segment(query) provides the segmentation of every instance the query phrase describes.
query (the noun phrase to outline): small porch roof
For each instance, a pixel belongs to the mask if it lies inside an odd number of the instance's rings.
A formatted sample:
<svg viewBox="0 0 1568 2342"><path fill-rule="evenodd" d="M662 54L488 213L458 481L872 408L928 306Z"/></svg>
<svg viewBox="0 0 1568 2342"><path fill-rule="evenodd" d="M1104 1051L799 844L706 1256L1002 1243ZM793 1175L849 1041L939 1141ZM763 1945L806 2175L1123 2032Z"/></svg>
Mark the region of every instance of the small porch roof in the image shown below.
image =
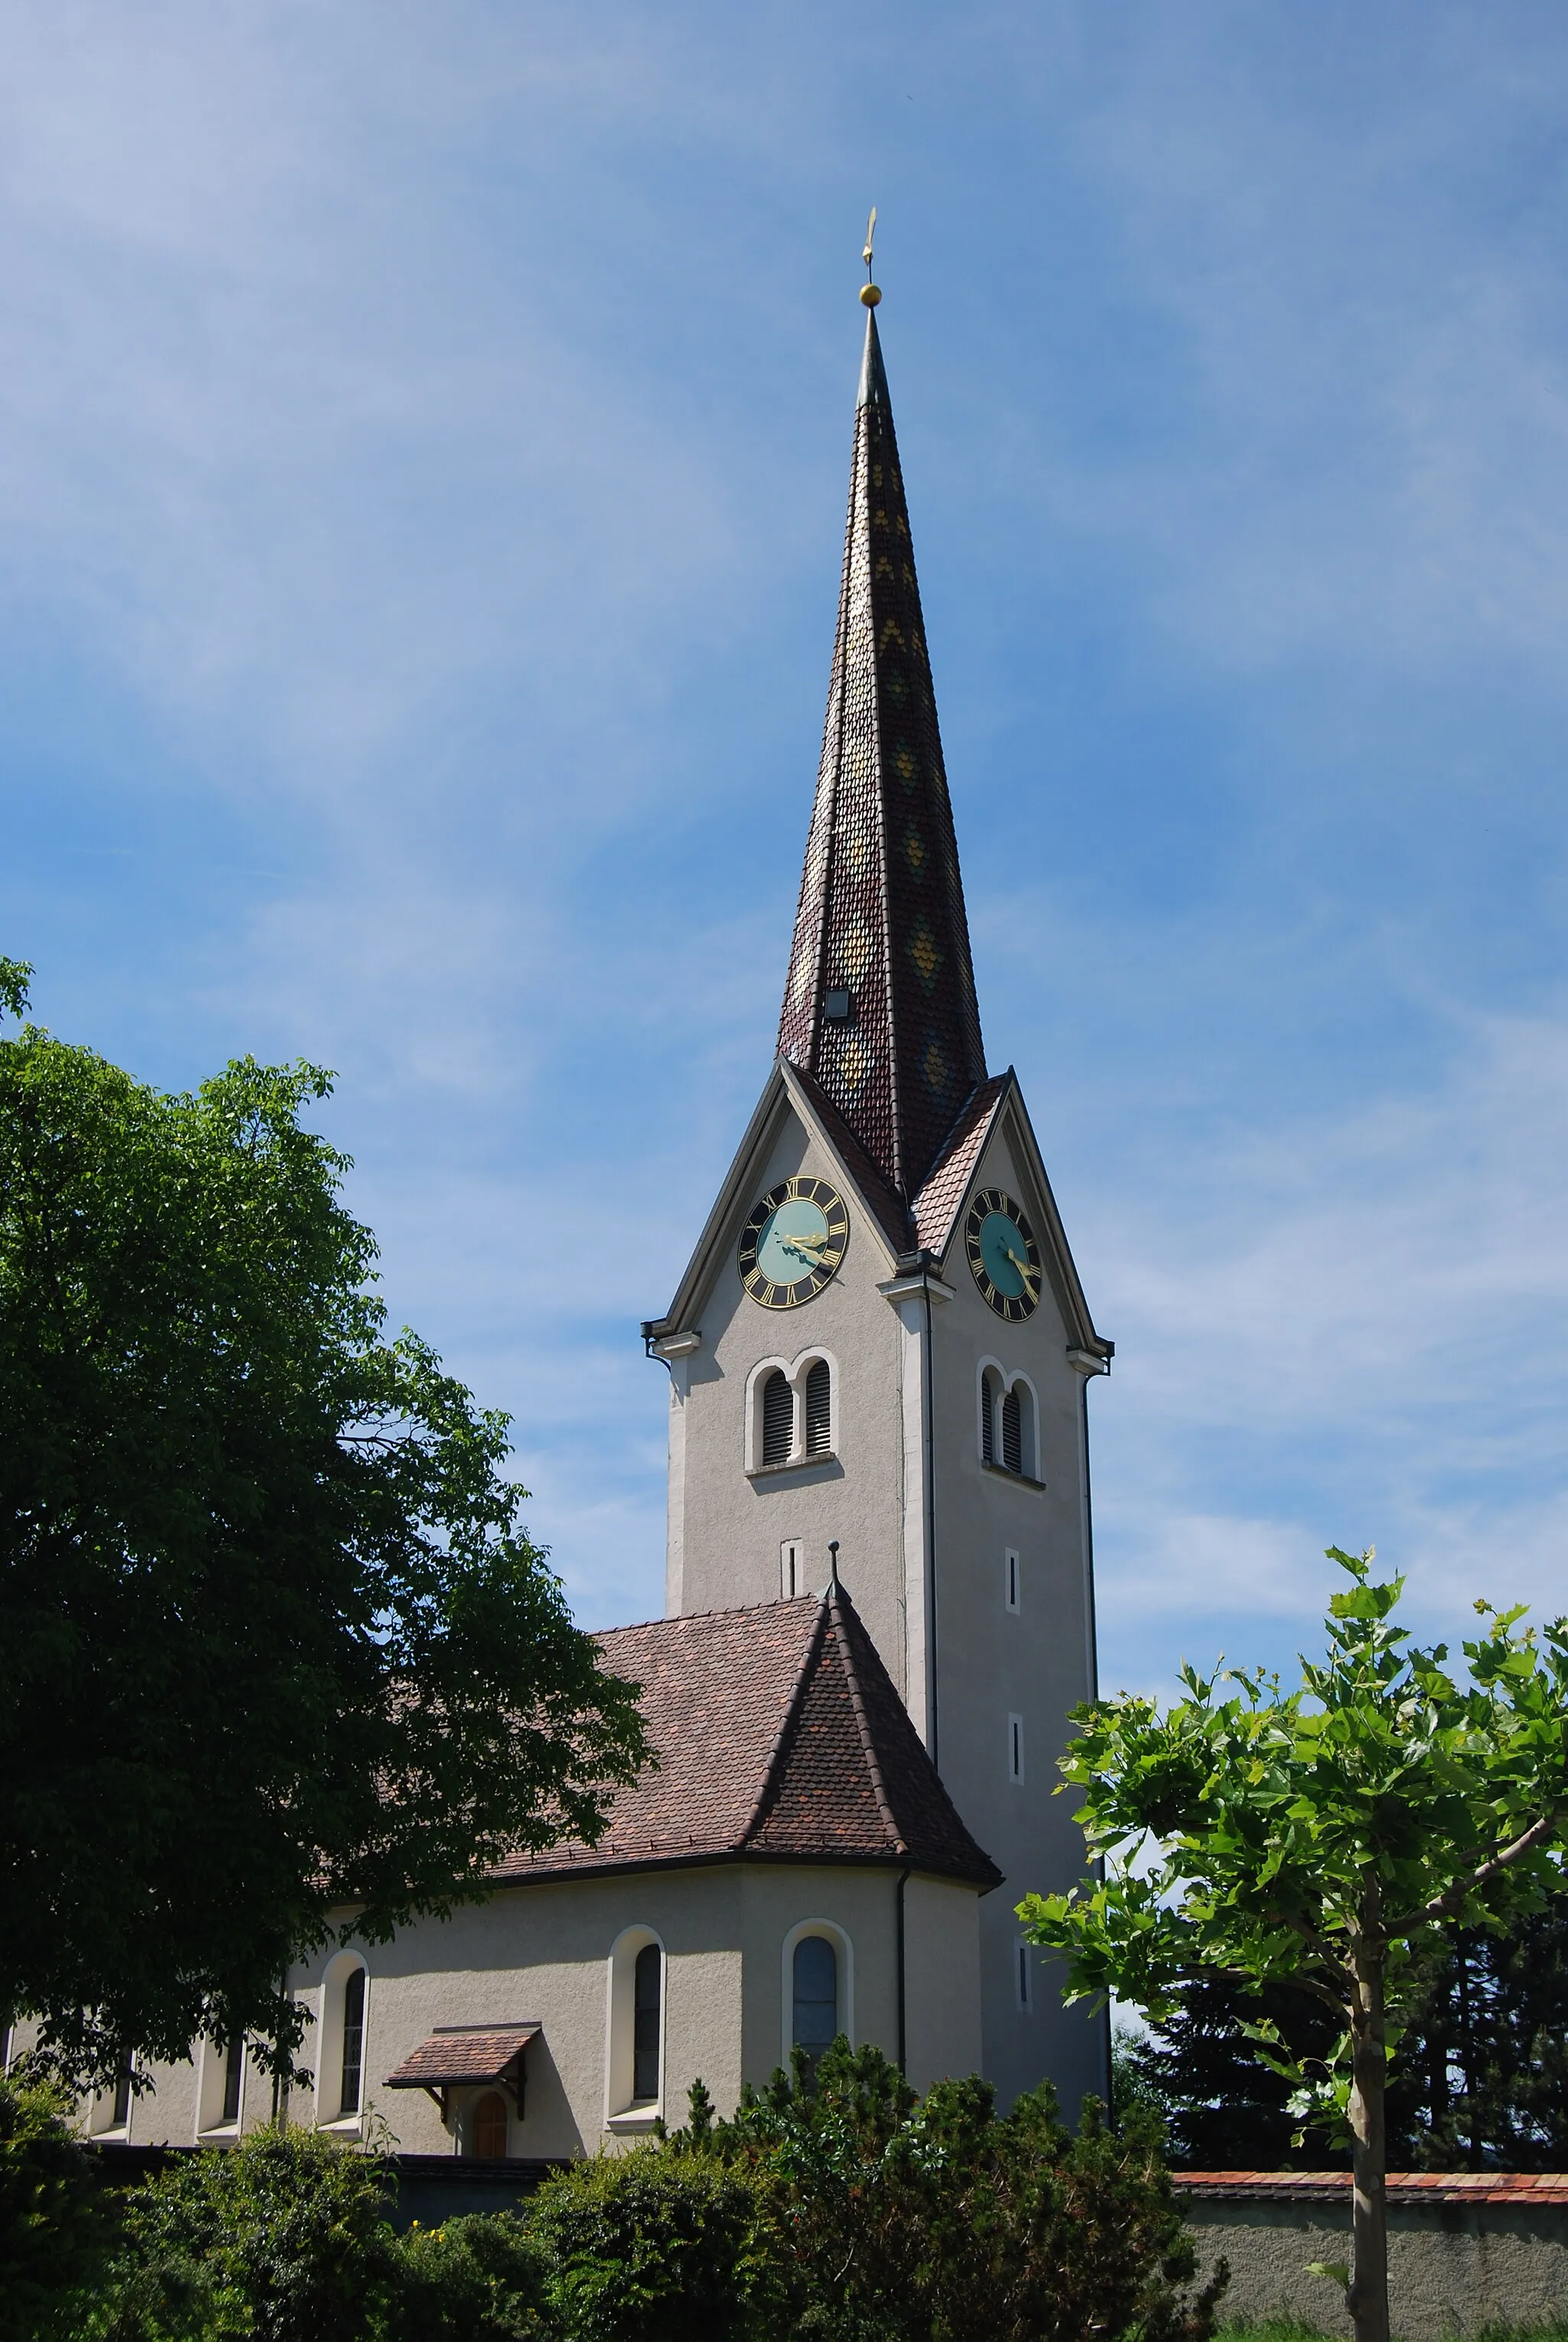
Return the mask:
<svg viewBox="0 0 1568 2342"><path fill-rule="evenodd" d="M543 2030L536 2020L513 2023L439 2027L386 2078L386 2087L434 2089L511 2080L529 2042Z"/></svg>

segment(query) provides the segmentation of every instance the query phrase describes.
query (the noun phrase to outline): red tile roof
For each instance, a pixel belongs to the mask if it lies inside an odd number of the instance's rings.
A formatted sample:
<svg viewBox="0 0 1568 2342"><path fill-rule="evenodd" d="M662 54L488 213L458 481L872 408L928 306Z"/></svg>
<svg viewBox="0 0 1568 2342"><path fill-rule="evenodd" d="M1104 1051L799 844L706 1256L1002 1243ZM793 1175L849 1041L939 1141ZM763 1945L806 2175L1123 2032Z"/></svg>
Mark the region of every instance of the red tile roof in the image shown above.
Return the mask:
<svg viewBox="0 0 1568 2342"><path fill-rule="evenodd" d="M940 1159L914 1201L913 1215L918 1246L940 1257L945 1250L1003 1096L1012 1079L1011 1073L987 1078L968 1101Z"/></svg>
<svg viewBox="0 0 1568 2342"><path fill-rule="evenodd" d="M542 2030L538 2022L526 2021L507 2025L441 2027L388 2077L386 2087L404 2088L434 2087L497 2081L506 2077L530 2040Z"/></svg>
<svg viewBox="0 0 1568 2342"><path fill-rule="evenodd" d="M1568 2205L1568 2175L1484 2173L1423 2172L1388 2174L1386 2184L1390 2202L1453 2204ZM1349 2199L1353 2176L1347 2171L1183 2171L1171 2174L1176 2190L1201 2200L1336 2202Z"/></svg>
<svg viewBox="0 0 1568 2342"><path fill-rule="evenodd" d="M847 1862L911 1867L991 1887L1002 1876L967 1832L846 1594L834 1594L673 1618L604 1632L596 1637L610 1670L642 1686L642 1710L657 1764L612 1800L605 1831L596 1848L570 1840L536 1856L521 1853L498 1866L497 1877L507 1881L718 1860Z"/></svg>

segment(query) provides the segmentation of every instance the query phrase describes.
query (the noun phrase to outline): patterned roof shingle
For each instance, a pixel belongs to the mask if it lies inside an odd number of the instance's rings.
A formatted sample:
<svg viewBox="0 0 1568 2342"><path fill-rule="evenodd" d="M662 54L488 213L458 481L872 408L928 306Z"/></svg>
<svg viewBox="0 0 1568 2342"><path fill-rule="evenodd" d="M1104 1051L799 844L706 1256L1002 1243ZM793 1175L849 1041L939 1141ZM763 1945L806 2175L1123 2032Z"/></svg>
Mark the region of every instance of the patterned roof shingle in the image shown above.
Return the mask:
<svg viewBox="0 0 1568 2342"><path fill-rule="evenodd" d="M1568 2174L1465 2173L1435 2171L1387 2174L1386 2187L1392 2203L1486 2204L1527 2207L1568 2204ZM1201 2200L1343 2203L1347 2211L1353 2178L1350 2171L1174 2171L1170 2176L1176 2191Z"/></svg>
<svg viewBox="0 0 1568 2342"><path fill-rule="evenodd" d="M1012 1078L1010 1074L993 1077L983 1083L964 1107L945 1150L914 1199L912 1213L918 1246L940 1258L945 1250L1003 1096Z"/></svg>
<svg viewBox="0 0 1568 2342"><path fill-rule="evenodd" d="M824 743L779 1033L779 1052L818 1082L894 1192L908 1198L919 1190L967 1101L986 1076L964 896L899 457L874 314L870 312L856 418L844 566ZM848 1018L826 1018L827 992L848 993Z"/></svg>
<svg viewBox="0 0 1568 2342"><path fill-rule="evenodd" d="M598 1847L569 1840L536 1855L520 1853L499 1865L496 1877L506 1881L724 1859L902 1864L989 1887L1002 1877L959 1817L848 1596L838 1591L729 1611L694 1614L604 1632L596 1637L610 1670L642 1685L642 1711L657 1765L614 1797Z"/></svg>
<svg viewBox="0 0 1568 2342"><path fill-rule="evenodd" d="M535 2020L505 2025L440 2027L386 2077L387 2087L429 2088L503 2080L529 2043L543 2029Z"/></svg>

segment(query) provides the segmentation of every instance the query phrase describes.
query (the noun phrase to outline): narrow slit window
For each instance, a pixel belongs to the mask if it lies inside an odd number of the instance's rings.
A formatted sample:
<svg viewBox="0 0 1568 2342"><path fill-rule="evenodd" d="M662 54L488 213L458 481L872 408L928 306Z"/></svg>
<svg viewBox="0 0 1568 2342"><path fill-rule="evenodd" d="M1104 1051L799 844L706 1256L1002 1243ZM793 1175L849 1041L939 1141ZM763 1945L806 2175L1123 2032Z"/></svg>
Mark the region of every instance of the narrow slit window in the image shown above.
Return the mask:
<svg viewBox="0 0 1568 2342"><path fill-rule="evenodd" d="M805 1452L810 1457L832 1453L831 1371L826 1360L817 1360L809 1367L805 1386Z"/></svg>
<svg viewBox="0 0 1568 2342"><path fill-rule="evenodd" d="M837 2035L838 1961L834 1945L821 1935L804 1936L794 1947L793 1961L793 2040L814 2066Z"/></svg>
<svg viewBox="0 0 1568 2342"><path fill-rule="evenodd" d="M1020 1938L1015 1947L1016 1971L1015 1975L1016 2004L1020 2012L1028 2013L1033 2007L1032 1993L1033 1975L1031 1961L1031 1947Z"/></svg>
<svg viewBox="0 0 1568 2342"><path fill-rule="evenodd" d="M1006 1549L1004 1555L1004 1597L1006 1609L1012 1613L1019 1613L1021 1609L1020 1556L1015 1549Z"/></svg>
<svg viewBox="0 0 1568 2342"><path fill-rule="evenodd" d="M803 1550L800 1540L790 1539L781 1545L781 1596L786 1600L793 1599L804 1590Z"/></svg>
<svg viewBox="0 0 1568 2342"><path fill-rule="evenodd" d="M764 1466L782 1464L788 1460L793 1444L794 1394L783 1370L774 1369L764 1382L762 1397L762 1462Z"/></svg>
<svg viewBox="0 0 1568 2342"><path fill-rule="evenodd" d="M633 2102L644 2105L659 2098L662 1957L658 1944L646 1944L636 1955L634 1985L634 2063Z"/></svg>
<svg viewBox="0 0 1568 2342"><path fill-rule="evenodd" d="M1008 1717L1008 1757L1009 1777L1014 1783L1023 1783L1024 1776L1024 1721L1020 1715L1014 1714Z"/></svg>
<svg viewBox="0 0 1568 2342"><path fill-rule="evenodd" d="M363 1967L355 1967L345 1982L339 2114L345 2117L359 2114L363 2075L366 1972Z"/></svg>
<svg viewBox="0 0 1568 2342"><path fill-rule="evenodd" d="M1001 1409L1003 1463L1006 1470L1019 1474L1024 1471L1023 1404L1020 1390L1015 1386L1004 1396Z"/></svg>
<svg viewBox="0 0 1568 2342"><path fill-rule="evenodd" d="M226 2046L223 2094L221 2105L221 2121L225 2126L236 2124L240 2115L244 2067L244 2040L236 2037Z"/></svg>

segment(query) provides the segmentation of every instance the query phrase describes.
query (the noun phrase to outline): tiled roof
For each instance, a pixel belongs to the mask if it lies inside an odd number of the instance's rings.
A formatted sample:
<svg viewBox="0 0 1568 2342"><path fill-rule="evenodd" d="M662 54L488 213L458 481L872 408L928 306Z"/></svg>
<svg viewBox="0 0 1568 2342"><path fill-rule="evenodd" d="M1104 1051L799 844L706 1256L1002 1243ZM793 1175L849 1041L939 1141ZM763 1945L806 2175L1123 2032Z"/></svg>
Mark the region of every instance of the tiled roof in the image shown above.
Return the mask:
<svg viewBox="0 0 1568 2342"><path fill-rule="evenodd" d="M815 1078L863 1144L885 1182L904 1198L917 1193L985 1069L964 897L899 457L874 315L870 313L856 418L844 566L824 743L779 1033L780 1053ZM824 996L831 989L848 992L849 1018L828 1020Z"/></svg>
<svg viewBox="0 0 1568 2342"><path fill-rule="evenodd" d="M914 1230L910 1214L894 1190L889 1186L855 1134L821 1086L808 1073L794 1069L804 1096L897 1256L911 1249Z"/></svg>
<svg viewBox="0 0 1568 2342"><path fill-rule="evenodd" d="M439 2027L387 2077L387 2087L403 2088L446 2087L495 2081L504 2078L531 2039L542 2030L538 2021L526 2021L505 2025Z"/></svg>
<svg viewBox="0 0 1568 2342"><path fill-rule="evenodd" d="M1507 2205L1522 2207L1568 2204L1568 2174L1539 2174L1425 2172L1388 2174L1385 2184L1390 2202ZM1349 2171L1178 2171L1170 2176L1176 2190L1199 2200L1335 2202L1348 2203L1353 2178Z"/></svg>
<svg viewBox="0 0 1568 2342"><path fill-rule="evenodd" d="M990 1887L1002 1876L965 1829L846 1594L834 1594L673 1618L604 1632L596 1637L609 1669L641 1685L643 1716L658 1765L614 1797L597 1847L570 1840L535 1856L522 1853L499 1865L497 1877L512 1880L730 1859L901 1865Z"/></svg>
<svg viewBox="0 0 1568 2342"><path fill-rule="evenodd" d="M1013 1076L1009 1074L992 1077L982 1084L966 1105L941 1157L914 1200L912 1214L918 1247L940 1257L944 1252L1000 1104Z"/></svg>

